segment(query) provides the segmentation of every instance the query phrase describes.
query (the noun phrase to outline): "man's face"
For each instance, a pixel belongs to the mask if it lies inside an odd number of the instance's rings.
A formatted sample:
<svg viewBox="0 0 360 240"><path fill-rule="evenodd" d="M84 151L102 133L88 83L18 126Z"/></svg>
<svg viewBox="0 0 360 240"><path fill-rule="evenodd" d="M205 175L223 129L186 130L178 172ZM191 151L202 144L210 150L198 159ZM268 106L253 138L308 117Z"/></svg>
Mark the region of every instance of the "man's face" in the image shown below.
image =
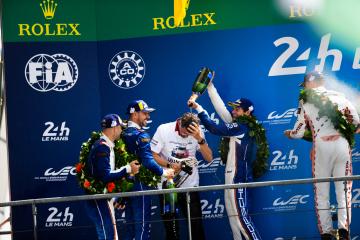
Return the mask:
<svg viewBox="0 0 360 240"><path fill-rule="evenodd" d="M187 130L186 128L179 126L179 135L184 138L188 137L190 134Z"/></svg>
<svg viewBox="0 0 360 240"><path fill-rule="evenodd" d="M232 116L234 120L235 119L243 115L250 115L250 111L248 110L249 111L245 111L240 107L235 107L237 108L233 108L232 112Z"/></svg>
<svg viewBox="0 0 360 240"><path fill-rule="evenodd" d="M114 139L116 140L120 139L120 137L122 132L122 128L121 126L117 126L113 128Z"/></svg>
<svg viewBox="0 0 360 240"><path fill-rule="evenodd" d="M140 127L145 127L147 124L147 122L150 118L150 113L148 112L144 112L140 111L142 112L138 112L138 123Z"/></svg>

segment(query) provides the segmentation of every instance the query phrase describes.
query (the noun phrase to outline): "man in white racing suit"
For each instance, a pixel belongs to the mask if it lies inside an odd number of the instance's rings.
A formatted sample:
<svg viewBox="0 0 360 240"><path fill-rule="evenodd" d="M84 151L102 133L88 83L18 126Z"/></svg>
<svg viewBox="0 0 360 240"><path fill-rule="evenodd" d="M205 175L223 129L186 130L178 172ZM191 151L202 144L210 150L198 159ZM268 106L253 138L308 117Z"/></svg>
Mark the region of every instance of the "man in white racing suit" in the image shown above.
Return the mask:
<svg viewBox="0 0 360 240"><path fill-rule="evenodd" d="M319 107L315 106L315 102L311 102L308 96L306 102L300 100L297 120L293 129L283 132L287 137L293 139L298 139L303 137L306 130L310 128L312 137L313 145L311 153L312 167L313 178L352 176L351 148L348 141L335 127L330 118L323 114L319 114ZM348 123L358 126L359 122L359 117L353 105L339 92L328 90L324 87L324 78L322 74L318 72L312 72L305 75L304 81L301 85L305 87L305 91L312 90L314 94L318 95L323 103L326 99L332 103L345 116ZM314 183L314 191L316 215L318 220L318 227L321 235L321 239L332 239L331 231L333 230L330 209L329 194L330 182ZM351 198L352 182L348 180L346 196L344 190L344 183L339 181L335 183L336 198L338 205L338 226L340 239L349 239L349 227L351 220ZM349 220L347 217L347 212L346 208L348 208L348 212Z"/></svg>

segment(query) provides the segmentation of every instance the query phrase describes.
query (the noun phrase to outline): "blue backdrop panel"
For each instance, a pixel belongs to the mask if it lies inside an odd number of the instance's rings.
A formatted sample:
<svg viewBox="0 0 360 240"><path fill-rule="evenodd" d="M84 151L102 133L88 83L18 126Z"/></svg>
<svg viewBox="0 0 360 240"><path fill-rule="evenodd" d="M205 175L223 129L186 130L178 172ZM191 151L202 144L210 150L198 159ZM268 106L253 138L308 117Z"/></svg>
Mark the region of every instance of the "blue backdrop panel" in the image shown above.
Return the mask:
<svg viewBox="0 0 360 240"><path fill-rule="evenodd" d="M81 143L87 139L91 131L99 129L99 119L107 113L119 113L121 117L126 118L125 110L128 103L135 99L142 99L157 110L152 115L148 131L152 135L159 124L172 121L190 109L185 104L191 93L191 85L199 69L205 65L216 71L214 83L225 102L243 97L251 98L255 104L255 113L266 129L270 147L269 170L259 181L279 180L311 177L310 143L298 140L289 140L283 135L283 131L292 127L296 119L297 102L299 90L298 85L302 80L305 71L311 71L320 61L317 57L322 36L317 36L306 24L288 25L235 30L220 31L108 41L92 43L5 44L8 116L11 195L13 200L32 198L73 195L83 193L76 183L73 166L77 161ZM312 185L292 185L257 188L252 191L252 212L254 221L264 239L283 239L310 238L318 236L313 198ZM83 239L95 239L94 229L85 227L90 225L82 203L50 204L39 207L39 219L40 233L43 238L60 239L76 235ZM71 57L79 70L77 80L69 90L62 89L39 92L26 83L28 61L40 53L55 59L54 66L66 61L58 53ZM225 209L222 191L201 193L204 224L208 239L232 239ZM201 185L224 184L224 166L220 163L217 150L219 138L206 132L206 137L214 153L215 160L209 164L199 156L199 168ZM343 52L340 71L332 71L332 57L327 58L323 70L335 75L349 85L357 88L357 70L352 68L353 55L332 43L331 39L338 37L332 34L328 49L336 48ZM13 225L15 232L31 228L31 209L13 208ZM269 76L270 70L276 67L274 63L287 50L289 43L276 47L274 42L285 37L299 44L294 53L289 55L274 76ZM153 239L162 239L163 233L159 206L155 204L153 210ZM215 121L221 121L216 114L206 94L198 99ZM358 143L353 151L354 173L359 174L360 155ZM360 203L360 184L355 182L353 192L353 205L358 207ZM117 213L120 238L123 227L124 213ZM354 237L359 235L360 224L355 220L351 226ZM286 73L290 67L305 67L301 73ZM120 80L126 81L137 71L140 75L134 81L120 84ZM15 234L18 239L28 239L32 232ZM298 56L307 51L309 60L297 60ZM360 213L355 208L352 219L359 219ZM46 79L47 75L44 70L36 79ZM50 68L54 77L58 69ZM61 81L60 87L65 88L66 84ZM26 184L26 188L17 187ZM159 201L154 196L154 203Z"/></svg>

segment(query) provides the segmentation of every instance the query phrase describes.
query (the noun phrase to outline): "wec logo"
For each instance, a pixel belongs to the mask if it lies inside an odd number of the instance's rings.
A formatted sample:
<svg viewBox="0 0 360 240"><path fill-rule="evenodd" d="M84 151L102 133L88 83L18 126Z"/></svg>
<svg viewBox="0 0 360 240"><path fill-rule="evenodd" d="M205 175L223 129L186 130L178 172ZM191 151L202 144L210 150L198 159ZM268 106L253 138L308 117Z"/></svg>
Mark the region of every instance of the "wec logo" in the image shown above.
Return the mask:
<svg viewBox="0 0 360 240"><path fill-rule="evenodd" d="M308 202L305 199L309 197L309 195L296 195L287 200L283 200L281 197L274 200L276 201L273 202L273 206L283 206L292 205L305 204Z"/></svg>
<svg viewBox="0 0 360 240"><path fill-rule="evenodd" d="M283 112L284 111L279 112L277 111L273 111L269 113L266 120L262 121L262 123L267 123L270 125L288 124L291 122L292 118L297 116L297 108L290 108Z"/></svg>
<svg viewBox="0 0 360 240"><path fill-rule="evenodd" d="M353 149L352 152L352 157L360 157L360 152L354 151L357 149Z"/></svg>
<svg viewBox="0 0 360 240"><path fill-rule="evenodd" d="M47 54L39 54L32 57L27 63L25 67L25 77L29 85L34 89L41 92L47 92L52 90L61 92L66 91L73 87L77 81L79 73L78 68L75 62L72 58L67 55L58 53L60 54L49 55Z"/></svg>
<svg viewBox="0 0 360 240"><path fill-rule="evenodd" d="M214 158L213 161L212 160L209 164L208 162L204 160L200 160L198 163L197 168L198 166L199 173L203 174L206 173L215 173L218 169L219 166L223 166L223 165L220 158Z"/></svg>
<svg viewBox="0 0 360 240"><path fill-rule="evenodd" d="M73 175L74 177L76 174L75 167L73 166L66 166L59 170L54 170L56 169L50 168L46 169L43 175L44 176L38 176L33 179L38 180L43 180L47 182L62 182L67 181L68 177L69 176Z"/></svg>
<svg viewBox="0 0 360 240"><path fill-rule="evenodd" d="M72 175L76 175L75 167L71 166L67 166L58 171L56 171L52 168L50 168L45 171L44 176L67 176L71 174Z"/></svg>
<svg viewBox="0 0 360 240"><path fill-rule="evenodd" d="M269 114L267 119L270 120L276 119L291 118L295 116L295 117L297 116L296 111L297 113L297 109L296 108L292 108L285 111L285 112L281 114L277 114L277 111L274 111Z"/></svg>

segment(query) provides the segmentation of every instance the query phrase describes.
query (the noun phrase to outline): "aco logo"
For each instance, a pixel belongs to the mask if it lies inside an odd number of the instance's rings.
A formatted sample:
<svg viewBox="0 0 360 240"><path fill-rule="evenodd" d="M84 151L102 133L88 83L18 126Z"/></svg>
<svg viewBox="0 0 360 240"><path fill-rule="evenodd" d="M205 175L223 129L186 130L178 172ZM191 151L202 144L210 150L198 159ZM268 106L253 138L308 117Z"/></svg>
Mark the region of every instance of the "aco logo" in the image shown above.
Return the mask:
<svg viewBox="0 0 360 240"><path fill-rule="evenodd" d="M29 36L33 36L37 37L44 36L50 37L55 36L80 36L81 34L79 29L80 23L51 23L55 16L56 11L59 7L57 3L53 0L43 0L39 5L39 13L42 13L46 23L41 23L37 22L33 23L18 23L18 36L23 37Z"/></svg>
<svg viewBox="0 0 360 240"><path fill-rule="evenodd" d="M77 81L79 73L77 65L73 59L69 56L64 54L56 54L52 55L44 54L39 54L32 57L27 63L25 67L25 77L28 84L34 89L41 92L47 92L52 90L61 92L66 91L73 87Z"/></svg>
<svg viewBox="0 0 360 240"><path fill-rule="evenodd" d="M145 63L141 56L137 53L132 51L122 51L118 53L111 59L108 70L109 72L109 76L112 82L118 87L125 89L129 89L134 87L138 85L143 79L145 75Z"/></svg>

